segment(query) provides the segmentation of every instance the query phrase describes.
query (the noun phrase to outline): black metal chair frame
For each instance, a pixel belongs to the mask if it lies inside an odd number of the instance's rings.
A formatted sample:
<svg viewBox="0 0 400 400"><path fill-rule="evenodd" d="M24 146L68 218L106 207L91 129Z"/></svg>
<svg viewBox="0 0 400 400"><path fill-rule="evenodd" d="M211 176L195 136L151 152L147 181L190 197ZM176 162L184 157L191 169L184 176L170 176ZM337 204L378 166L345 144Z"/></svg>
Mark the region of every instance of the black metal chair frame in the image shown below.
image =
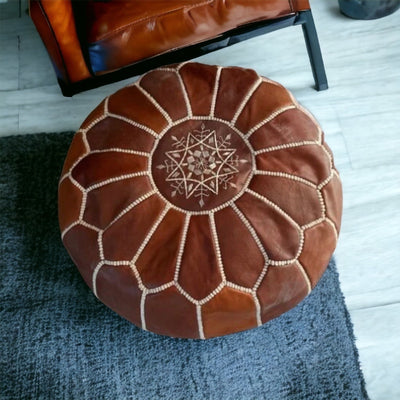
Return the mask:
<svg viewBox="0 0 400 400"><path fill-rule="evenodd" d="M317 34L311 10L301 11L293 15L269 21L262 21L246 25L224 33L217 37L207 41L172 51L150 58L142 60L136 63L117 71L87 79L83 81L67 85L62 81L59 82L63 95L69 97L77 93L142 74L158 67L189 60L243 41L264 34L283 28L295 25L301 25L303 32L307 50L315 83L315 89L319 91L328 89L328 84Z"/></svg>

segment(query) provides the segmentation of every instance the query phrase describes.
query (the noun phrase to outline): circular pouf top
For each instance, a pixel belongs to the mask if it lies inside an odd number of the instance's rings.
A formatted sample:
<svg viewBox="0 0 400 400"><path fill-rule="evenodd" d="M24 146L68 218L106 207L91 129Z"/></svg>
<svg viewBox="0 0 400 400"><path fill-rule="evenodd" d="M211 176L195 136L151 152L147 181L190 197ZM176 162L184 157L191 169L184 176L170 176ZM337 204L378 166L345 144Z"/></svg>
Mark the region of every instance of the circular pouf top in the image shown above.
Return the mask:
<svg viewBox="0 0 400 400"><path fill-rule="evenodd" d="M64 244L86 282L101 301L137 326L159 334L185 338L211 338L256 327L292 308L310 292L322 275L335 248L340 227L342 204L341 183L320 127L310 113L303 109L284 87L247 69L186 63L150 71L136 82L108 97L90 114L74 137L65 162L59 186L59 220Z"/></svg>

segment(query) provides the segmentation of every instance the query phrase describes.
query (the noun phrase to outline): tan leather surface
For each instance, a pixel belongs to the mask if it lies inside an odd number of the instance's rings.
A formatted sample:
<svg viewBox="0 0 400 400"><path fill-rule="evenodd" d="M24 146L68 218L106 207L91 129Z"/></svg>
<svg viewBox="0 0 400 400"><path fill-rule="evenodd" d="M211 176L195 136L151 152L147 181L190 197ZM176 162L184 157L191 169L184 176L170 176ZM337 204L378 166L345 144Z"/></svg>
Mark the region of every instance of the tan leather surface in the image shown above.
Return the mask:
<svg viewBox="0 0 400 400"><path fill-rule="evenodd" d="M203 338L218 336L256 327L292 308L306 296L322 276L335 248L340 227L342 208L342 192L340 178L334 166L332 153L317 122L281 85L258 76L254 71L233 67L220 67L186 63L149 72L134 84L120 90L102 102L85 121L73 140L65 162L59 187L59 218L63 241L84 279L101 301L138 326L157 333L176 337Z"/></svg>
<svg viewBox="0 0 400 400"><path fill-rule="evenodd" d="M310 8L309 0L291 0L291 4L293 9L296 11L300 11L309 10Z"/></svg>
<svg viewBox="0 0 400 400"><path fill-rule="evenodd" d="M267 203L263 200L256 198L252 194L244 193L236 202L237 206L249 222L253 227L266 252L270 258L276 261L282 261L294 259L300 248L300 241L301 237L295 225L282 214L276 210L274 204Z"/></svg>
<svg viewBox="0 0 400 400"><path fill-rule="evenodd" d="M300 302L308 293L308 289L303 276L296 263L286 265L285 267L273 267L269 268L263 281L261 282L259 290L260 302L262 306L261 311L261 318L263 323L275 318L292 308L296 304Z"/></svg>
<svg viewBox="0 0 400 400"><path fill-rule="evenodd" d="M224 265L224 270L226 279L231 282L235 282L242 287L255 285L264 268L265 262L263 255L246 226L241 221L236 212L227 206L215 215L215 221L221 255ZM243 268L247 263L251 263L252 268ZM232 243L240 243L240 246L232 246Z"/></svg>
<svg viewBox="0 0 400 400"><path fill-rule="evenodd" d="M123 216L108 226L105 230L102 236L104 256L106 260L119 260L128 261L132 260L142 244L145 236L155 223L163 208L163 202L155 194L143 202L139 203L138 205L131 209ZM109 201L112 199L109 198L102 201ZM144 191L146 187L141 189ZM115 217L118 217L118 213Z"/></svg>
<svg viewBox="0 0 400 400"><path fill-rule="evenodd" d="M124 315L129 320L141 328L140 308L141 292L137 286L137 282L134 274L130 266L120 265L117 270L114 265L105 264L98 273L98 284L97 289L100 297L108 299L107 304L111 309ZM116 294L115 287L120 288Z"/></svg>
<svg viewBox="0 0 400 400"><path fill-rule="evenodd" d="M49 55L57 76L59 78L66 82L70 81L68 75L63 57L58 46L57 40L52 30L48 19L39 1L37 0L30 0L29 6L30 15L43 42Z"/></svg>
<svg viewBox="0 0 400 400"><path fill-rule="evenodd" d="M171 209L167 213L154 234L151 241L145 248L139 257L136 262L137 269L145 286L152 289L159 287L170 282L174 279L174 275L177 259L177 255L179 251L179 242L177 238L181 237L184 224L184 215L177 210ZM164 265L162 269L159 268L160 265Z"/></svg>
<svg viewBox="0 0 400 400"><path fill-rule="evenodd" d="M229 287L225 287L208 302L203 307L203 317L202 321L204 326L204 333L205 337L212 337L224 335L239 331L250 329L257 325L255 304L251 294L241 292Z"/></svg>
<svg viewBox="0 0 400 400"><path fill-rule="evenodd" d="M128 65L138 60L160 54L172 49L179 48L218 36L222 33L242 25L259 20L266 20L289 15L295 12L294 5L288 0L182 0L166 1L162 0L144 1L128 1L114 0L107 2L88 1L87 10L87 41L89 45L93 69L97 72L112 70Z"/></svg>
<svg viewBox="0 0 400 400"><path fill-rule="evenodd" d="M87 196L87 202L92 205L91 207L86 209L83 215L83 217L88 223L101 228L104 229L111 223L114 218L140 196L144 188L152 189L146 177L134 177L120 181L114 182L90 191ZM103 200L111 197L117 192L119 195L118 201L114 202L109 202ZM71 204L70 200L67 204Z"/></svg>
<svg viewBox="0 0 400 400"><path fill-rule="evenodd" d="M79 266L79 270L84 280L89 287L93 289L93 274L97 266L101 259L100 251L98 245L98 233L86 226L80 224L73 227L73 229L66 232L63 238L63 242L68 251L69 254L76 265ZM58 211L62 214L62 208Z"/></svg>
<svg viewBox="0 0 400 400"><path fill-rule="evenodd" d="M176 287L170 287L161 292L149 294L146 299L146 312L149 316L146 321L146 328L151 331L156 333L175 337L194 338L198 338L197 330L198 324L196 316L196 306L192 303L179 292Z"/></svg>
<svg viewBox="0 0 400 400"><path fill-rule="evenodd" d="M65 68L66 73L70 82L78 82L91 76L84 60L77 34L71 1L67 0L31 0L31 15L37 26L40 24L40 19L37 11L39 6L34 3L39 3L45 14L48 24L46 27L43 21L38 29L47 47L52 58L56 60L57 67L61 69ZM55 37L58 49L52 44L51 35Z"/></svg>
<svg viewBox="0 0 400 400"><path fill-rule="evenodd" d="M73 138L67 157L64 163L62 174L63 175L69 171L77 160L84 156L87 151L86 146L84 142L84 136L86 140L86 135L81 134L83 132L78 132Z"/></svg>

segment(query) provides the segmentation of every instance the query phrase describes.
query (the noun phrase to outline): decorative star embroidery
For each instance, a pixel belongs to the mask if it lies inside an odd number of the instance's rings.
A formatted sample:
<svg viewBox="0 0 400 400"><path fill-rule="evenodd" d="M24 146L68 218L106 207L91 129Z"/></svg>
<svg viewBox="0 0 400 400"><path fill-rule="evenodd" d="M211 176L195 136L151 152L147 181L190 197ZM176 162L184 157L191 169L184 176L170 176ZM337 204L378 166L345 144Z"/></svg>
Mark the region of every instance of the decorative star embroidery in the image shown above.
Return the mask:
<svg viewBox="0 0 400 400"><path fill-rule="evenodd" d="M230 147L231 133L224 137L217 137L216 130L205 129L204 123L200 130L196 130L188 133L186 137L179 139L171 135L173 141L172 146L174 149L165 153L166 157L163 164L157 166L158 169L165 169L168 174L165 181L170 182L172 191L170 196L184 195L187 199L193 196L199 199L199 204L202 208L205 203L204 199L212 193L217 195L221 187L226 190L231 186L235 187L234 183L230 182L234 175L239 172L238 167L240 162L246 162L246 160L240 160L236 154L236 149Z"/></svg>

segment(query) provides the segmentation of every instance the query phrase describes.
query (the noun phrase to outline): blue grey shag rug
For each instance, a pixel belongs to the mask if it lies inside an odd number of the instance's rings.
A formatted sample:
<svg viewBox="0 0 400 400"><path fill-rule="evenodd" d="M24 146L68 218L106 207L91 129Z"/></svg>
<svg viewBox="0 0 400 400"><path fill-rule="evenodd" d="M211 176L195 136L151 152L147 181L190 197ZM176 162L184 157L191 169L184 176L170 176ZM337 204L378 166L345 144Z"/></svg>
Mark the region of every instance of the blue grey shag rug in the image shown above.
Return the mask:
<svg viewBox="0 0 400 400"><path fill-rule="evenodd" d="M339 284L338 276L333 260L313 292L297 307L260 328L225 337L201 341L167 338L140 330L101 304L87 287L61 244L57 219L57 187L59 175L73 134L41 134L0 138L0 369L0 399L75 399L79 400L120 399L215 399L219 400L262 399L274 400L367 399L364 380L361 372L350 319Z"/></svg>

